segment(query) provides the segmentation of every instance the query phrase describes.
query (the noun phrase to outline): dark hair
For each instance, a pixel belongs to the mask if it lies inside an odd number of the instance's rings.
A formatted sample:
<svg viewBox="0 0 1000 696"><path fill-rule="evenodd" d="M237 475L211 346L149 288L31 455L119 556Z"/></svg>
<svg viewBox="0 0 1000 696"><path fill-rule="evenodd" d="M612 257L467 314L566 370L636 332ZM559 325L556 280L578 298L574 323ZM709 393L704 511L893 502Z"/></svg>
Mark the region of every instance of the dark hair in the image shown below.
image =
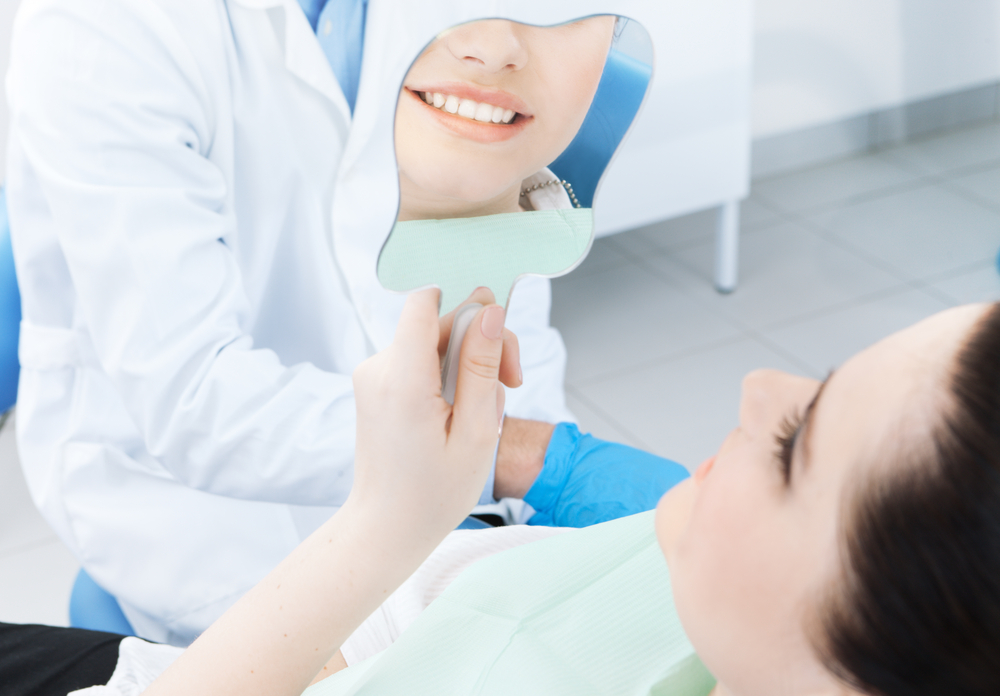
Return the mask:
<svg viewBox="0 0 1000 696"><path fill-rule="evenodd" d="M900 472L881 476L885 480L858 494L848 514L843 543L843 587L821 605L817 649L827 668L858 691L883 696L995 696L1000 694L1000 303L987 310L956 357L946 389L944 414L915 448Z"/></svg>

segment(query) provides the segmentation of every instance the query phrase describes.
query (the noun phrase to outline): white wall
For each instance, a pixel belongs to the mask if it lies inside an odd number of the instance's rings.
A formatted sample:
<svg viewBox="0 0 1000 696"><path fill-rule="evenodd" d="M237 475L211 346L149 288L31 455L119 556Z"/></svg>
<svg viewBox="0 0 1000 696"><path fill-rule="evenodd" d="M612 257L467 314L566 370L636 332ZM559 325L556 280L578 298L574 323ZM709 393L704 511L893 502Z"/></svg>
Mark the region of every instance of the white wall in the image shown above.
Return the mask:
<svg viewBox="0 0 1000 696"><path fill-rule="evenodd" d="M795 130L1000 80L1000 0L756 0L753 134L755 138Z"/></svg>
<svg viewBox="0 0 1000 696"><path fill-rule="evenodd" d="M985 83L1000 81L1000 0L757 0L753 110L753 137L761 137L811 126ZM0 74L5 74L8 60L10 26L19 0L0 0ZM0 106L0 181L4 180L7 116L5 98Z"/></svg>
<svg viewBox="0 0 1000 696"><path fill-rule="evenodd" d="M10 32L15 12L21 0L0 0L0 185L5 179L6 147L8 119L5 90L3 88L3 78L6 74L9 58Z"/></svg>

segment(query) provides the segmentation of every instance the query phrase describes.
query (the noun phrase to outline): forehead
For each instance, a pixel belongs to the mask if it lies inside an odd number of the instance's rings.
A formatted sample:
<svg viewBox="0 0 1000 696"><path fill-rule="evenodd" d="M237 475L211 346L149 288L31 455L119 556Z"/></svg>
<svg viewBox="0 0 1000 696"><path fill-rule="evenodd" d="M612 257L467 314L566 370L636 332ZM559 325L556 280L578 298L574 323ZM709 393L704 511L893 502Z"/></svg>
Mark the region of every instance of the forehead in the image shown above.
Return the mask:
<svg viewBox="0 0 1000 696"><path fill-rule="evenodd" d="M946 311L890 336L850 359L830 380L816 409L812 425L812 459L818 472L826 479L862 474L859 468L873 469L883 462L898 462L900 457L883 457L879 455L924 442L930 427L947 403L947 382L956 354L967 338L986 306L969 306Z"/></svg>

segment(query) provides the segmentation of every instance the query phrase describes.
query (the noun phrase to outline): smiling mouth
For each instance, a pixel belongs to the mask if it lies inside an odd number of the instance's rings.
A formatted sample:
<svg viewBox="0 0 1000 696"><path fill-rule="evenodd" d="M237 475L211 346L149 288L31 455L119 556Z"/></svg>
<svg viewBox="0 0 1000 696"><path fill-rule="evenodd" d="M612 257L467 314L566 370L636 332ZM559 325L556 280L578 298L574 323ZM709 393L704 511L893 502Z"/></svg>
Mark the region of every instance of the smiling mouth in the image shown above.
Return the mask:
<svg viewBox="0 0 1000 696"><path fill-rule="evenodd" d="M484 102L477 102L470 99L463 99L446 93L414 91L414 94L430 106L444 112L470 120L482 123L490 123L498 125L511 125L524 117L520 113Z"/></svg>

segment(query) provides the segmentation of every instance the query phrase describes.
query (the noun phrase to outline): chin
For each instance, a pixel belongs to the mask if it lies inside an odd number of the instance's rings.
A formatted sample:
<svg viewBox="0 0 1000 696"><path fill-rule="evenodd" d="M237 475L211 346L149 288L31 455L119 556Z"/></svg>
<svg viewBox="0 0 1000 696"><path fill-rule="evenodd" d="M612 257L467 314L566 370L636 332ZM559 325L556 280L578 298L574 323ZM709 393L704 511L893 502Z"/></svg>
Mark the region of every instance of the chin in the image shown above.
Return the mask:
<svg viewBox="0 0 1000 696"><path fill-rule="evenodd" d="M658 543L670 567L681 535L686 529L692 507L694 490L693 479L688 478L667 491L661 498L657 505L654 516L655 531Z"/></svg>
<svg viewBox="0 0 1000 696"><path fill-rule="evenodd" d="M428 185L423 189L438 196L475 205L490 202L507 192L513 185L509 179L502 181L486 179L478 172L464 172L439 178L433 181L428 181ZM520 185L521 179L517 179L517 185Z"/></svg>

